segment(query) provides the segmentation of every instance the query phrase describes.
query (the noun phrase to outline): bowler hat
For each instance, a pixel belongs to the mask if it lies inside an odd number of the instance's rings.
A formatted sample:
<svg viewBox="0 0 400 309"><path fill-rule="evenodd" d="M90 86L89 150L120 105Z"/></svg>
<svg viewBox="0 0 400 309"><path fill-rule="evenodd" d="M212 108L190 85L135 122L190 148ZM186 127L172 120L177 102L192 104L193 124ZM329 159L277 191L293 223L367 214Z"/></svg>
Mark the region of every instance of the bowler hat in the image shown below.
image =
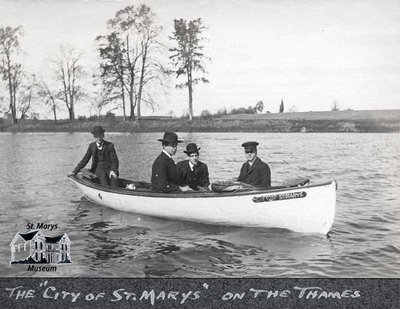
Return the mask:
<svg viewBox="0 0 400 309"><path fill-rule="evenodd" d="M104 127L99 126L95 126L93 129L93 131L91 132L95 138L97 138L103 136L105 131L103 128Z"/></svg>
<svg viewBox="0 0 400 309"><path fill-rule="evenodd" d="M158 141L165 143L180 143L183 141L179 140L178 141L178 137L176 133L172 132L165 132L163 138L164 139L158 139Z"/></svg>
<svg viewBox="0 0 400 309"><path fill-rule="evenodd" d="M198 151L202 148L197 148L197 145L194 143L189 143L186 147L186 151L183 152L187 154L188 154L188 155L192 153L198 153Z"/></svg>

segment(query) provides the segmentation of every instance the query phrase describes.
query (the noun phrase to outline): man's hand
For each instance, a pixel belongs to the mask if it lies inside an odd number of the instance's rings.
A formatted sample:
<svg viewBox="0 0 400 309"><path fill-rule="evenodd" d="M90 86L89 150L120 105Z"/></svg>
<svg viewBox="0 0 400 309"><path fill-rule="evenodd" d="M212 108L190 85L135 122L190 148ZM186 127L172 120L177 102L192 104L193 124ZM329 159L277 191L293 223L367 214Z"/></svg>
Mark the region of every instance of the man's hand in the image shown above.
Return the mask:
<svg viewBox="0 0 400 309"><path fill-rule="evenodd" d="M180 189L182 192L195 191L192 189L188 186L185 186L181 187L180 185Z"/></svg>
<svg viewBox="0 0 400 309"><path fill-rule="evenodd" d="M110 179L111 177L118 178L117 174L113 171L110 171L109 175Z"/></svg>

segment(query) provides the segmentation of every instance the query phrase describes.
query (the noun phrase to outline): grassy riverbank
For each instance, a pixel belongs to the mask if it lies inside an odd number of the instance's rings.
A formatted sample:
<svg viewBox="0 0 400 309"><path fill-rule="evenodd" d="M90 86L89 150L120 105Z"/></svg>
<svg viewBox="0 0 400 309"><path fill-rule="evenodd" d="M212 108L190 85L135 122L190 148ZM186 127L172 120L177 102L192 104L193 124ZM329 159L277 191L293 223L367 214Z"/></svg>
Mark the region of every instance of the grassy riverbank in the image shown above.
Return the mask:
<svg viewBox="0 0 400 309"><path fill-rule="evenodd" d="M4 132L90 132L94 125L101 125L109 132L161 132L165 131L188 132L304 132L366 132L370 133L383 132L400 132L400 110L381 110L359 111L347 110L349 111L311 112L257 114L245 114L227 115L216 118L196 118L190 123L187 119L162 117L145 117L139 121L134 122L124 121L118 117L111 119L84 119L72 121L68 120L61 120L56 123L50 120L28 120L17 126L12 126L5 120L0 126L0 130Z"/></svg>

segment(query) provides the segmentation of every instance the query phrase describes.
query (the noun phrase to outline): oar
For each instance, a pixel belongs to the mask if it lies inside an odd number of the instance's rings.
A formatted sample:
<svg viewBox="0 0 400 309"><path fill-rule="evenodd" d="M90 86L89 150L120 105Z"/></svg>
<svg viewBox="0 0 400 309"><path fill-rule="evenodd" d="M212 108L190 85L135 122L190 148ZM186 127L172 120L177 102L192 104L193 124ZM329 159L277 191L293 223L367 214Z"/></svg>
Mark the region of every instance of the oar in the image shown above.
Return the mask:
<svg viewBox="0 0 400 309"><path fill-rule="evenodd" d="M286 187L292 187L303 186L309 183L310 181L309 179L305 178L296 178L294 179L290 179L285 181L282 185Z"/></svg>
<svg viewBox="0 0 400 309"><path fill-rule="evenodd" d="M253 186L239 181L234 181L228 180L230 181L217 181L211 184L212 191L219 192L234 192L239 190L243 191L246 190L252 190L257 188Z"/></svg>
<svg viewBox="0 0 400 309"><path fill-rule="evenodd" d="M237 181L218 181L212 184L212 190L216 192L235 192L240 191L265 190L270 190L287 188L304 186L310 182L310 180L305 178L295 178L297 179L286 180L282 185L269 187L261 186L255 186L241 182Z"/></svg>
<svg viewBox="0 0 400 309"><path fill-rule="evenodd" d="M269 190L280 189L296 187L299 187L307 185L310 181L309 179L305 178L296 178L294 179L290 179L283 182L282 185L275 186L269 187L263 187L253 186L258 190L263 190L267 189Z"/></svg>

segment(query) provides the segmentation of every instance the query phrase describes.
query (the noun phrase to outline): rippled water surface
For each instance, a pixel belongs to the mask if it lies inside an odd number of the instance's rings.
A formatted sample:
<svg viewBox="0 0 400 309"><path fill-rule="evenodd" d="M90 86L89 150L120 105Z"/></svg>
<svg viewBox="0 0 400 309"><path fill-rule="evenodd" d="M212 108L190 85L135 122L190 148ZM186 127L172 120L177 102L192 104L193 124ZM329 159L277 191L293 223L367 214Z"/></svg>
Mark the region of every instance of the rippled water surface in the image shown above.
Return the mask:
<svg viewBox="0 0 400 309"><path fill-rule="evenodd" d="M308 177L315 183L336 179L339 183L335 221L329 236L308 235L277 229L246 228L210 225L148 217L138 214L121 212L96 205L82 198L81 193L66 177L83 156L93 136L85 133L30 133L14 134L0 133L0 272L2 276L147 277L400 277L400 138L399 134L299 134L235 133L179 133L184 142L179 147L175 162L185 158L183 151L187 142L196 142L201 148L201 160L208 164L211 181L237 177L245 156L239 144L248 140L260 141L259 156L268 163L272 171L272 182L277 184L289 178ZM72 265L58 266L56 273L31 273L22 265L10 265L10 243L17 232L25 231L26 224L39 222L57 224L58 229L54 232L43 231L50 235L66 231L71 241ZM162 137L162 133L107 133L106 138L115 144L120 161L120 173L123 178L149 181L152 162L162 149L157 139Z"/></svg>

